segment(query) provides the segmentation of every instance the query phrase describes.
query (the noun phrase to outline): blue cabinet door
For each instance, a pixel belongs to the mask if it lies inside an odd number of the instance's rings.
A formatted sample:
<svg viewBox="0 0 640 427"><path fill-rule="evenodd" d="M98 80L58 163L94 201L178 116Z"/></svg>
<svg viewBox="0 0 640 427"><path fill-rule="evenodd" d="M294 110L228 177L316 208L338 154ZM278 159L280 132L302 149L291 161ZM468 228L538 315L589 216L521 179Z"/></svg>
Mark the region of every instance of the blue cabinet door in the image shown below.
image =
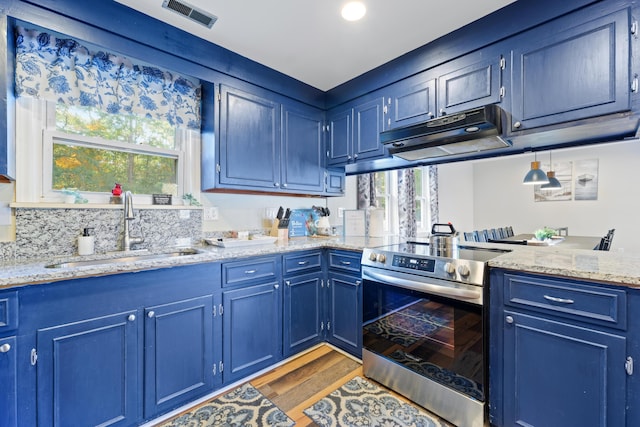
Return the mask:
<svg viewBox="0 0 640 427"><path fill-rule="evenodd" d="M138 340L136 310L37 330L37 400L38 426L100 425L105 426L116 426L133 425L139 418L141 399L138 390Z"/></svg>
<svg viewBox="0 0 640 427"><path fill-rule="evenodd" d="M223 374L224 383L230 383L275 363L281 359L282 320L281 303L282 296L279 282L275 281L223 292Z"/></svg>
<svg viewBox="0 0 640 427"><path fill-rule="evenodd" d="M339 195L344 194L345 190L345 184L346 176L344 170L328 169L325 174L326 175L325 192L333 195L337 194Z"/></svg>
<svg viewBox="0 0 640 427"><path fill-rule="evenodd" d="M327 118L329 130L327 145L327 165L344 165L348 163L352 160L352 117L353 113L351 108L346 108L340 107L340 108L329 112Z"/></svg>
<svg viewBox="0 0 640 427"><path fill-rule="evenodd" d="M628 110L630 106L629 49L629 11L626 9L594 19L579 26L572 25L576 18L570 17L557 20L522 35L514 41L519 48L512 50L512 130L522 130Z"/></svg>
<svg viewBox="0 0 640 427"><path fill-rule="evenodd" d="M323 277L322 272L319 272L285 279L284 296L284 306L283 310L284 316L284 330L283 345L285 357L293 355L322 341L323 337L324 303L323 305L324 294Z"/></svg>
<svg viewBox="0 0 640 427"><path fill-rule="evenodd" d="M321 194L324 190L324 149L322 128L324 119L322 111L308 107L287 105L282 106L282 136L281 161L282 174L281 185L282 190L311 193L316 192Z"/></svg>
<svg viewBox="0 0 640 427"><path fill-rule="evenodd" d="M17 353L16 340L15 336L10 337L0 338L0 425L8 427L17 427L17 422Z"/></svg>
<svg viewBox="0 0 640 427"><path fill-rule="evenodd" d="M409 125L424 121L435 117L436 113L436 80L425 76L419 76L425 80L418 82L414 78L401 81L392 86L389 91L391 100L390 111L390 116L387 127L390 129Z"/></svg>
<svg viewBox="0 0 640 427"><path fill-rule="evenodd" d="M500 54L489 49L485 49L482 53L482 59L477 52L470 54L439 67L440 74L438 78L438 117L448 114L493 103L499 103L502 98L502 67L505 62Z"/></svg>
<svg viewBox="0 0 640 427"><path fill-rule="evenodd" d="M221 96L219 136L219 182L223 186L279 189L280 185L280 104L262 96L242 91L238 89L222 85L220 90Z"/></svg>
<svg viewBox="0 0 640 427"><path fill-rule="evenodd" d="M538 317L505 310L503 367L504 393L504 426L524 425L538 427L560 427L573 426L590 427L625 426L626 376L624 367L626 356L626 339L621 336Z"/></svg>
<svg viewBox="0 0 640 427"><path fill-rule="evenodd" d="M329 321L327 327L328 341L340 348L358 357L362 357L362 293L361 280L359 276L355 276L336 273L329 271L328 296L328 301Z"/></svg>
<svg viewBox="0 0 640 427"><path fill-rule="evenodd" d="M356 161L366 159L381 157L384 155L384 147L379 140L379 135L384 129L384 98L379 97L369 101L355 105L353 109L353 160Z"/></svg>
<svg viewBox="0 0 640 427"><path fill-rule="evenodd" d="M213 370L215 363L213 356L214 339L222 340L213 334L213 295L206 296L152 307L145 308L145 333L144 337L145 381L145 417L149 418L156 414L178 406L208 392L213 389Z"/></svg>

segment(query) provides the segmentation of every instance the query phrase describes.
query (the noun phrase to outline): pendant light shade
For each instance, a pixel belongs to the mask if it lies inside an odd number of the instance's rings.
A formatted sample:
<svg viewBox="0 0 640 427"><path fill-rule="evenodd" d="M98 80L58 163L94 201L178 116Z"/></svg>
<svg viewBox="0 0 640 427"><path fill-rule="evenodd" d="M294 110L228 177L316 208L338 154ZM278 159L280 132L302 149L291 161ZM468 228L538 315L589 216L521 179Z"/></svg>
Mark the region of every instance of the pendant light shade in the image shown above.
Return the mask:
<svg viewBox="0 0 640 427"><path fill-rule="evenodd" d="M555 177L555 173L553 170L553 166L551 154L551 150L549 153L550 160L549 163L549 168L552 169L547 172L548 183L541 186L540 188L545 189L563 188L562 187L562 185L559 180Z"/></svg>
<svg viewBox="0 0 640 427"><path fill-rule="evenodd" d="M548 184L549 180L546 174L540 168L540 162L537 161L537 155L535 161L531 162L531 168L524 178L523 184L529 185L542 184Z"/></svg>
<svg viewBox="0 0 640 427"><path fill-rule="evenodd" d="M553 171L548 171L547 173L547 177L549 182L547 184L543 184L540 188L545 189L562 188L562 184L560 182L555 176L555 172Z"/></svg>

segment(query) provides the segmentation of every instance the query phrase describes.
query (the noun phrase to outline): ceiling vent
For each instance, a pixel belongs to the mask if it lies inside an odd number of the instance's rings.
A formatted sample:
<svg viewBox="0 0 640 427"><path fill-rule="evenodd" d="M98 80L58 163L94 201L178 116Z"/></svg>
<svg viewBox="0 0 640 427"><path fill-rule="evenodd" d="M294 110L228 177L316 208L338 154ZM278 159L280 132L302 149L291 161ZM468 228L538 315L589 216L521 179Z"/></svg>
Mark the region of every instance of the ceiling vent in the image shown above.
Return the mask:
<svg viewBox="0 0 640 427"><path fill-rule="evenodd" d="M173 11L209 28L211 28L216 21L217 17L200 9L190 5L186 2L174 0L164 0L162 7Z"/></svg>

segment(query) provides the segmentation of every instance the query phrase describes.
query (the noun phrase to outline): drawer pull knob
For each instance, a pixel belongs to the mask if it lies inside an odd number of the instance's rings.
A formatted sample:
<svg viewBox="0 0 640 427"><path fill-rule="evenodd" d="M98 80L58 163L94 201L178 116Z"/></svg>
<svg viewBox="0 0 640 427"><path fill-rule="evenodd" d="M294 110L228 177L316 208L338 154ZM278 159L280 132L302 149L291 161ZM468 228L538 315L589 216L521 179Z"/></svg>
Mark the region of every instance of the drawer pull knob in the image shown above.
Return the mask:
<svg viewBox="0 0 640 427"><path fill-rule="evenodd" d="M542 296L547 300L558 303L567 304L573 304L574 302L574 300L554 297L547 295Z"/></svg>
<svg viewBox="0 0 640 427"><path fill-rule="evenodd" d="M505 323L511 324L515 321L514 320L512 316L506 316L505 321L507 322Z"/></svg>
<svg viewBox="0 0 640 427"><path fill-rule="evenodd" d="M6 353L10 351L11 347L11 345L7 343L6 343L1 346L0 347L0 353Z"/></svg>

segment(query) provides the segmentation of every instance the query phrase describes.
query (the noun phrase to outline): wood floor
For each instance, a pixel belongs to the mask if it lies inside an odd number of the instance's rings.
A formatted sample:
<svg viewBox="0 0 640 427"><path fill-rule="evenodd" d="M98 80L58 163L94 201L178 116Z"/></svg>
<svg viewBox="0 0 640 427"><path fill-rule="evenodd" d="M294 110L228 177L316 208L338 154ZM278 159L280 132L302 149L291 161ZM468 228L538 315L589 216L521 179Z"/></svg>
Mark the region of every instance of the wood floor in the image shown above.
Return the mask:
<svg viewBox="0 0 640 427"><path fill-rule="evenodd" d="M297 427L304 427L317 426L303 411L356 376L363 376L361 363L328 345L322 345L308 352L249 381L259 391L292 419ZM401 400L409 402L405 397L389 392ZM189 408L183 412L189 412ZM225 394L228 390L220 393Z"/></svg>

